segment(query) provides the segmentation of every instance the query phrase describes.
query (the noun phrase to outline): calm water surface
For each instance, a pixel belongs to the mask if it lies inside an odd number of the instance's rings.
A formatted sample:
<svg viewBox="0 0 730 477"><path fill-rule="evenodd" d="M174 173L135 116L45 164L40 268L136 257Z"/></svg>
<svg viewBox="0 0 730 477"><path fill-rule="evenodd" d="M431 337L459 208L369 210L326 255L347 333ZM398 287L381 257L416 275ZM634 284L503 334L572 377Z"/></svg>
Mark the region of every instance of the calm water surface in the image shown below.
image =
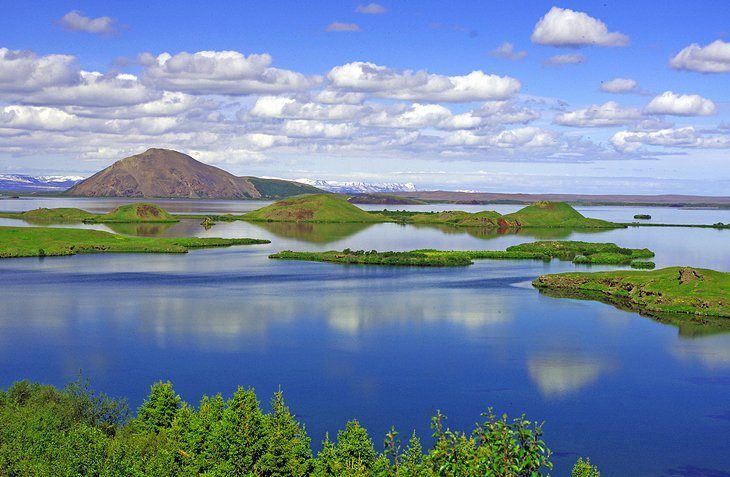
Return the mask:
<svg viewBox="0 0 730 477"><path fill-rule="evenodd" d="M449 415L450 425L469 429L487 408L546 421L546 440L556 453L554 475L567 475L578 455L590 455L606 476L730 476L730 335L683 336L678 329L596 302L548 298L528 286L537 275L577 268L565 262L482 261L458 270L347 266L319 263L272 261L266 256L276 250L377 249L403 250L426 247L449 249L500 249L513 244L544 238L612 241L624 246L653 248L658 266L686 264L730 271L730 230L667 228L633 228L594 233L496 235L492 233L382 224L366 226L222 223L205 232L195 221L184 221L167 228L138 230L147 234L270 238L270 245L194 251L186 255L97 255L0 261L0 386L24 377L61 385L82 370L98 390L125 396L137 407L155 379L170 379L186 400L196 402L203 393L232 392L238 384L255 386L263 402L280 386L316 442L354 417L361 420L378 444L392 423L405 435L414 429L423 437L429 436L428 419L439 408ZM163 206L176 211L240 212L262 205L245 202L167 201ZM0 209L23 202L22 211L41 206L78 206L100 212L115 206L113 200L45 199L31 201L0 201ZM663 209L647 212L673 223L715 223L725 211ZM581 208L586 215L626 221L649 208L605 208ZM0 225L19 224L5 219Z"/></svg>

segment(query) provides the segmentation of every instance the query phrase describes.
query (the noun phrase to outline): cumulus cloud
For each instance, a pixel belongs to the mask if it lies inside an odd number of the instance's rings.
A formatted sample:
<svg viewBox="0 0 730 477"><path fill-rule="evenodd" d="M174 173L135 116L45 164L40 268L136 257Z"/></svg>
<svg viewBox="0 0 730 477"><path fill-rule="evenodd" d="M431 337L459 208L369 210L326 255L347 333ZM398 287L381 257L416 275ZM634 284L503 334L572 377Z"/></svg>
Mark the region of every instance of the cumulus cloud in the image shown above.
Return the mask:
<svg viewBox="0 0 730 477"><path fill-rule="evenodd" d="M638 85L636 80L628 78L614 78L614 79L607 81L601 83L600 89L605 92L612 93L630 93L638 91Z"/></svg>
<svg viewBox="0 0 730 477"><path fill-rule="evenodd" d="M538 148L554 146L557 142L553 132L543 129L535 127L526 127L509 130L501 131L495 134L482 135L469 131L458 131L447 136L442 143L447 146L487 146L510 149L519 148Z"/></svg>
<svg viewBox="0 0 730 477"><path fill-rule="evenodd" d="M375 3L370 3L366 5L361 4L357 6L355 10L357 13L375 15L379 14L383 14L387 12L387 9L383 6L379 4Z"/></svg>
<svg viewBox="0 0 730 477"><path fill-rule="evenodd" d="M561 66L573 64L578 64L583 63L587 60L584 55L579 53L572 54L566 54L556 55L549 58L542 63L547 66Z"/></svg>
<svg viewBox="0 0 730 477"><path fill-rule="evenodd" d="M553 121L557 124L574 127L602 127L624 125L641 119L642 115L641 111L635 108L623 108L616 102L610 101L602 105L593 105L588 108L564 113L556 115Z"/></svg>
<svg viewBox="0 0 730 477"><path fill-rule="evenodd" d="M721 40L717 40L703 47L696 43L691 44L680 51L677 55L670 59L669 65L675 69L686 70L704 73L726 73L730 72L730 42L725 42Z"/></svg>
<svg viewBox="0 0 730 477"><path fill-rule="evenodd" d="M319 121L307 120L288 120L284 122L282 130L287 137L302 138L342 138L350 136L357 131L357 128L350 124L343 123L335 124L327 123Z"/></svg>
<svg viewBox="0 0 730 477"><path fill-rule="evenodd" d="M521 83L512 77L489 74L477 70L463 76L446 76L431 74L424 70L416 71L409 70L399 71L367 62L354 62L332 68L327 76L334 88L357 92L368 92L378 97L416 101L466 102L470 101L507 99L519 91Z"/></svg>
<svg viewBox="0 0 730 477"><path fill-rule="evenodd" d="M628 36L618 32L609 32L605 23L582 12L556 7L552 7L538 22L534 28L531 39L534 43L559 47L578 47L594 45L611 47L616 46L626 46L629 42Z"/></svg>
<svg viewBox="0 0 730 477"><path fill-rule="evenodd" d="M346 120L353 119L361 114L362 109L359 105L341 104L321 104L309 101L299 101L293 98L278 96L263 96L258 98L253 106L249 111L250 116L274 119L308 119L331 120Z"/></svg>
<svg viewBox="0 0 730 477"><path fill-rule="evenodd" d="M696 94L688 95L684 95L676 94L671 91L667 91L653 98L645 108L645 112L648 114L684 116L705 116L714 114L716 108L714 103L710 100Z"/></svg>
<svg viewBox="0 0 730 477"><path fill-rule="evenodd" d="M252 54L248 56L236 51L202 51L194 53L182 52L174 55L163 53L155 57L148 53L140 56L141 62L146 66L145 70L144 81L159 88L196 94L219 94L236 95L280 93L308 89L319 83L320 79L316 77L309 77L297 72L271 67L272 59L269 54Z"/></svg>
<svg viewBox="0 0 730 477"><path fill-rule="evenodd" d="M38 57L33 51L19 50L10 50L6 48L0 48L0 91L4 92L19 93L33 91L52 86L72 85L78 81L78 72L75 66L75 57L68 55L50 55Z"/></svg>
<svg viewBox="0 0 730 477"><path fill-rule="evenodd" d="M508 42L505 42L493 50L489 52L490 55L495 57L513 60L517 60L525 58L527 56L527 52L523 50L515 50L514 45Z"/></svg>
<svg viewBox="0 0 730 477"><path fill-rule="evenodd" d="M526 123L538 119L541 114L537 111L529 108L519 107L508 101L490 101L484 103L478 108L473 111L472 115L482 118L483 123L492 125L495 124Z"/></svg>
<svg viewBox="0 0 730 477"><path fill-rule="evenodd" d="M634 152L640 149L644 145L687 148L702 148L713 149L730 148L730 136L724 136L720 135L712 136L704 135L699 132L693 127L677 128L663 129L655 131L620 131L613 135L611 142L616 149L621 152Z"/></svg>
<svg viewBox="0 0 730 477"><path fill-rule="evenodd" d="M114 19L108 16L104 16L93 18L85 16L79 11L74 10L67 13L57 22L64 28L71 31L77 31L95 34L108 35L118 34L120 31L118 24Z"/></svg>
<svg viewBox="0 0 730 477"><path fill-rule="evenodd" d="M329 32L357 32L361 31L360 26L355 23L333 22L327 26L326 31Z"/></svg>

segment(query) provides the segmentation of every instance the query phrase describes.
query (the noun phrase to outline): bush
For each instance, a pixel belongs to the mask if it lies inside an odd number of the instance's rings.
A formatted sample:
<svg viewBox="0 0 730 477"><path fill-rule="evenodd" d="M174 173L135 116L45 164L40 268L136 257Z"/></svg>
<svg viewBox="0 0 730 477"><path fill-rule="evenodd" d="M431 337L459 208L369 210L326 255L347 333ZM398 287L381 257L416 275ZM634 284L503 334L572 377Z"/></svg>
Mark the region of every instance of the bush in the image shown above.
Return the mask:
<svg viewBox="0 0 730 477"><path fill-rule="evenodd" d="M597 466L592 465L589 458L584 459L579 458L573 468L571 473L571 477L600 477L600 472Z"/></svg>

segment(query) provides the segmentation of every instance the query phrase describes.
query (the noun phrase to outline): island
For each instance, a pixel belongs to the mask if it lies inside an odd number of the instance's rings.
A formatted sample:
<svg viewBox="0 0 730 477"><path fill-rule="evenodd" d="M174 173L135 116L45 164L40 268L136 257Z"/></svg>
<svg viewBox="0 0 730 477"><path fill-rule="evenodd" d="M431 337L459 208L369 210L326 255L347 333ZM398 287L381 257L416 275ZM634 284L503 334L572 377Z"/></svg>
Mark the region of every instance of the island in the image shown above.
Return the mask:
<svg viewBox="0 0 730 477"><path fill-rule="evenodd" d="M532 284L542 292L551 296L597 300L628 310L635 311L662 321L674 323L687 323L713 329L730 330L730 274L712 270L688 267L671 267L647 272L637 271L620 271L585 273L565 273L540 276Z"/></svg>
<svg viewBox="0 0 730 477"><path fill-rule="evenodd" d="M635 216L634 214L634 219L643 220L649 220L653 217L651 215L647 214L636 214Z"/></svg>
<svg viewBox="0 0 730 477"><path fill-rule="evenodd" d="M0 228L0 258L62 256L92 253L187 253L190 249L239 245L267 244L271 241L246 238L204 238L190 237L160 238L125 236L102 231L86 229L39 227L4 227Z"/></svg>
<svg viewBox="0 0 730 477"><path fill-rule="evenodd" d="M459 211L429 212L397 211L365 211L350 203L345 197L332 194L314 194L291 198L279 201L260 209L238 216L234 215L224 216L223 220L235 220L281 222L354 223L374 223L391 222L408 224L445 225L460 227L474 227L504 229L531 228L570 228L599 229L624 228L626 225L585 217L568 204L552 202L538 202L513 213L504 215L494 211L485 211L474 213Z"/></svg>
<svg viewBox="0 0 730 477"><path fill-rule="evenodd" d="M96 214L77 208L41 208L23 212L8 212L0 213L1 218L19 219L31 223L49 224L62 223L170 223L179 222L180 219L155 204L145 203L134 203L120 206L105 214Z"/></svg>
<svg viewBox="0 0 730 477"><path fill-rule="evenodd" d="M318 252L298 251L283 251L269 255L271 259L329 262L345 264L436 267L467 266L473 264L473 260L490 259L515 260L539 260L548 261L554 258L580 264L596 264L629 265L635 268L653 268L654 264L643 260L655 256L649 249L630 249L622 248L612 243L593 243L574 241L528 243L509 247L504 251L477 250L473 251L448 251L429 249L423 249L408 251L375 251L351 250Z"/></svg>

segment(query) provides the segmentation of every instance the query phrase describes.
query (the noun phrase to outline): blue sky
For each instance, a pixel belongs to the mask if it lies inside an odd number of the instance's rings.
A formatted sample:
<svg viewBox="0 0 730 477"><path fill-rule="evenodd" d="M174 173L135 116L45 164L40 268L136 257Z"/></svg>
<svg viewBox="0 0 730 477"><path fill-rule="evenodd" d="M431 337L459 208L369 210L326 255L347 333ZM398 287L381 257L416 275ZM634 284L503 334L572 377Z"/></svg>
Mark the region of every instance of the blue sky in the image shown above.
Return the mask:
<svg viewBox="0 0 730 477"><path fill-rule="evenodd" d="M57 173L88 175L120 158L153 147L172 147L236 173L277 177L382 182L413 182L421 189L539 192L726 194L730 183L730 102L730 2L561 2L321 2L135 2L29 2L7 2L0 23L0 172Z"/></svg>

